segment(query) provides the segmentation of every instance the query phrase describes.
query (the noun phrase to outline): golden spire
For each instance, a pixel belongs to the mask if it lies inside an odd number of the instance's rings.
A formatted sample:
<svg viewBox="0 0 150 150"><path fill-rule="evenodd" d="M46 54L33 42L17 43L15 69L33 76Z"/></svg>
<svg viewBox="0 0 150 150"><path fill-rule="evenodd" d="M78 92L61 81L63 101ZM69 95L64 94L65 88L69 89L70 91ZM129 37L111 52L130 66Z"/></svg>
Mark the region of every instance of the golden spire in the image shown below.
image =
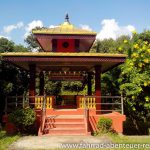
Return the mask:
<svg viewBox="0 0 150 150"><path fill-rule="evenodd" d="M69 17L68 12L65 17L65 22L71 23L69 21Z"/></svg>

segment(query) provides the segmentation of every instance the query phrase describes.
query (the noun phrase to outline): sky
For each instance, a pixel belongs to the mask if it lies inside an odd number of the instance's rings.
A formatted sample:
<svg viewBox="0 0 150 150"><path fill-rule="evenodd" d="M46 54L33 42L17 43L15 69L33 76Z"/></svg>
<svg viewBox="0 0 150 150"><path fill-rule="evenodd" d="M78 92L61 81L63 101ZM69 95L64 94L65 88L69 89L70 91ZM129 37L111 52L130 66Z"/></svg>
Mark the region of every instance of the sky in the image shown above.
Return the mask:
<svg viewBox="0 0 150 150"><path fill-rule="evenodd" d="M77 27L89 30L97 31L97 39L102 40L107 38L111 38L115 39L122 35L131 35L134 30L140 33L146 29L150 29L150 0L0 0L0 37L5 37L13 41L17 44L25 44L24 39L28 36L32 29L38 26L43 27L51 27L56 26L64 22L65 14L67 13L69 14L70 22Z"/></svg>

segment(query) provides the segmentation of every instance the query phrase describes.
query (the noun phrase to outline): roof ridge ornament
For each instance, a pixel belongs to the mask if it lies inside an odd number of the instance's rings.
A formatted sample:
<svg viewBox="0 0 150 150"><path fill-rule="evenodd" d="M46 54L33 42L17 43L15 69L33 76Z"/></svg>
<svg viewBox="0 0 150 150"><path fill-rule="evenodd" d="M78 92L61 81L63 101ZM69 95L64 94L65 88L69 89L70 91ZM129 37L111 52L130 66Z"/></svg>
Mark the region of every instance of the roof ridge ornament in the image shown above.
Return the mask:
<svg viewBox="0 0 150 150"><path fill-rule="evenodd" d="M65 17L65 22L66 22L70 23L69 18L68 12Z"/></svg>

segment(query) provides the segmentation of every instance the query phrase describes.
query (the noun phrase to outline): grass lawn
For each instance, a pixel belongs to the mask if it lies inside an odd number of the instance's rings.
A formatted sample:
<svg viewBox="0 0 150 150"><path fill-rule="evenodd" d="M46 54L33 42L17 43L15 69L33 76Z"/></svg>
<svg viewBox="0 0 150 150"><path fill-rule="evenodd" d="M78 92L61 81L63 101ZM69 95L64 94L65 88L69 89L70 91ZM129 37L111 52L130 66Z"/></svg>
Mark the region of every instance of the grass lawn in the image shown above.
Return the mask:
<svg viewBox="0 0 150 150"><path fill-rule="evenodd" d="M114 143L126 143L124 144L129 143L133 144L132 143L136 144L141 143L139 144L149 143L150 145L150 136L128 136L122 135L123 136L114 135L110 135L109 137L111 138Z"/></svg>
<svg viewBox="0 0 150 150"><path fill-rule="evenodd" d="M149 144L149 148L140 148L142 147L138 148L121 148L119 149L120 148L112 149L113 150L117 150L115 149L120 150L124 150L122 149L131 150L131 149L134 150L132 149L137 150L150 150L150 136L131 136L119 135L109 134L111 135L106 135L109 137L113 143L122 144L142 144L140 145L145 144Z"/></svg>
<svg viewBox="0 0 150 150"><path fill-rule="evenodd" d="M6 135L6 132L4 131L0 131L0 150L7 150L8 146L12 143L18 139L19 139L20 136L18 135L10 135L12 136Z"/></svg>

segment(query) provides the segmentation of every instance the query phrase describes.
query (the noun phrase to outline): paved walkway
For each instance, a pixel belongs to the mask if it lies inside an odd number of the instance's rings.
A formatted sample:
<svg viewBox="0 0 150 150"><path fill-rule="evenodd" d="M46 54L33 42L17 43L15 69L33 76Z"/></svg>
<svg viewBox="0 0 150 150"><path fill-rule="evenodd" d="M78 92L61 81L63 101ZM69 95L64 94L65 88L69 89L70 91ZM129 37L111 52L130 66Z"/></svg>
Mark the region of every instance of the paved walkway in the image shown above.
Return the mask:
<svg viewBox="0 0 150 150"><path fill-rule="evenodd" d="M101 136L103 137L86 136L26 136L19 139L19 140L15 142L11 145L9 146L9 150L33 150L37 149L36 150L40 149L44 150L53 149L57 149L61 148L64 149L66 148L62 148L62 144L65 143L76 143L81 144L81 143L85 144L100 143L111 143L110 139L106 138L108 137Z"/></svg>

